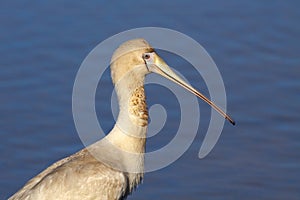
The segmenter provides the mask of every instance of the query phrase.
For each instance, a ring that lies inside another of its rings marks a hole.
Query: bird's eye
[[[150,55],[149,54],[145,54],[144,57],[144,59],[148,60],[150,57]]]

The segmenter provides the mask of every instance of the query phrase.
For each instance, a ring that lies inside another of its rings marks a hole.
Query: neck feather
[[[115,85],[116,92],[118,97],[119,105],[119,110],[120,110],[116,124],[116,125],[120,129],[126,134],[133,137],[142,138],[146,138],[146,133],[148,122],[148,113],[145,94],[144,89],[144,77],[138,76],[134,74],[127,74],[127,76],[120,81]]]

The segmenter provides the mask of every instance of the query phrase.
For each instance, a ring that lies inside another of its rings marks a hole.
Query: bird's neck
[[[144,77],[138,76],[134,76],[134,74],[128,74],[123,78],[115,84],[115,90],[117,94],[119,103],[119,113],[117,121],[113,130],[109,133],[107,138],[111,143],[119,148],[124,151],[132,153],[144,153],[145,151],[146,136],[148,121],[148,114],[144,89]]]
[[[123,78],[124,81],[119,81],[115,86],[116,92],[118,97],[119,105],[119,110],[120,110],[116,124],[116,125],[122,132],[130,137],[134,137],[139,139],[146,138],[146,134],[148,122],[148,113],[145,94],[144,87],[144,77],[140,77],[138,78],[133,75],[129,74],[127,79]]]
[[[130,189],[134,188],[141,180],[143,176],[144,164],[144,157],[146,140],[146,136],[148,120],[148,114],[143,83],[144,85],[144,79],[132,81],[128,80],[130,81],[119,82],[115,87],[119,102],[120,111],[118,117],[115,127],[112,130],[107,136],[106,138],[110,145],[108,149],[114,149],[113,151],[118,153],[118,162],[112,164],[112,166],[117,165],[116,169],[129,173]]]

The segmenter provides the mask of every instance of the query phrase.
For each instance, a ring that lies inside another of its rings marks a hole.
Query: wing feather
[[[87,149],[84,149],[71,156],[56,162],[31,180],[13,196],[8,200],[31,200],[35,199],[44,200],[55,199],[57,200],[62,199],[66,200],[87,199],[116,200],[123,199],[128,193],[127,189],[128,185],[127,177],[124,173],[115,170],[103,164],[90,155]]]

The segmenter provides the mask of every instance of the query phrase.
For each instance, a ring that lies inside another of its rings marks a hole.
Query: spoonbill
[[[119,46],[114,53],[112,57],[111,68],[111,77],[117,93],[120,110],[116,124],[108,134],[104,138],[72,155],[56,162],[26,183],[19,191],[9,198],[9,200],[75,200],[90,199],[113,200],[120,200],[125,199],[133,191],[143,178],[145,145],[148,121],[148,114],[144,89],[144,80],[146,75],[152,72],[156,73],[178,84],[203,100],[211,106],[230,122],[234,125],[235,123],[230,117],[211,101],[176,75],[166,63],[162,60],[151,46],[142,38],[127,41]]]

